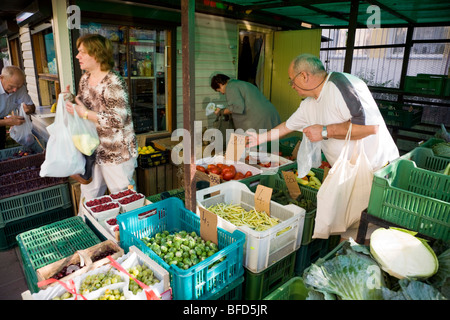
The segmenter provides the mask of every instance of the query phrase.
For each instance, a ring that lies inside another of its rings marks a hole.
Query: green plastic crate
[[[260,273],[253,273],[246,269],[244,275],[245,280],[244,283],[244,300],[261,300],[276,289],[278,286],[294,276],[294,267],[296,252],[294,252],[272,265]]]
[[[243,288],[244,276],[243,276],[235,280],[234,281],[219,292],[209,298],[208,300],[242,300],[242,294]]]
[[[439,143],[441,143],[445,142],[445,140],[436,138],[432,138],[421,144],[420,143],[419,147],[432,149],[433,146]],[[440,157],[449,158],[450,158],[450,157],[448,157],[440,155]]]
[[[310,243],[306,245],[302,245],[297,251],[294,270],[295,275],[302,276],[305,269],[307,268],[318,259],[323,257],[335,248],[339,243],[340,239],[340,235],[334,235],[336,236],[331,236],[327,239],[313,239]]]
[[[47,265],[67,257],[79,250],[83,250],[102,242],[86,224],[81,217],[75,216],[18,234],[16,238],[19,247],[25,276],[29,290],[33,293],[38,292],[36,270]]]
[[[443,93],[444,81],[446,76],[442,75],[422,74],[418,74],[416,77],[412,76],[405,76],[405,91],[415,93],[435,95],[440,95]]]
[[[385,167],[375,172],[367,212],[372,215],[393,223],[418,232],[436,239],[441,239],[445,241],[450,240],[450,176],[437,173],[417,167],[413,161],[401,159],[397,160]]]
[[[310,290],[306,287],[302,278],[300,277],[293,277],[270,294],[263,299],[266,300],[305,300],[308,296]]]
[[[18,244],[17,243],[16,236],[21,233],[47,224],[71,217],[73,214],[73,209],[71,205],[70,206],[47,211],[43,213],[11,222],[0,228],[0,250],[6,250]]]
[[[3,199],[0,200],[0,227],[5,225],[6,223],[18,220],[48,211],[56,208],[65,207],[72,204],[69,188],[67,183],[65,183],[19,195]]]
[[[386,125],[404,128],[410,128],[417,124],[421,123],[423,112],[423,106],[407,105],[403,104],[394,102],[389,102],[385,101],[383,102],[378,102],[379,109],[385,121]]]
[[[416,163],[417,167],[435,172],[438,172],[444,170],[450,162],[450,158],[435,156],[431,148],[417,147],[408,153],[400,157],[402,159],[414,161]]]

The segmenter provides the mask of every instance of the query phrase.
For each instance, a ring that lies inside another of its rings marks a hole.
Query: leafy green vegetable
[[[382,300],[382,294],[381,287],[384,286],[384,280],[380,269],[377,263],[372,259],[366,255],[355,252],[354,250],[348,249],[344,254],[340,254],[330,260],[324,261],[318,261],[318,263],[312,265],[304,272],[303,276],[305,284],[313,287],[316,291],[325,292],[337,295],[340,299],[347,300]]]
[[[396,291],[392,291],[387,288],[382,288],[383,296],[384,300],[447,300],[437,289],[432,286],[420,281],[411,280],[404,278],[399,281],[400,290]]]
[[[433,151],[436,156],[450,157],[450,142],[441,142],[436,144],[431,147]]]

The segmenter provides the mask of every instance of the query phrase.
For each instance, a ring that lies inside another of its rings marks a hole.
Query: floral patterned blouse
[[[138,156],[137,147],[137,141],[133,125],[131,109],[129,105],[127,88],[124,80],[116,71],[110,71],[96,86],[89,85],[89,81],[90,73],[86,73],[80,78],[78,97],[88,109],[98,113],[98,121],[96,124],[97,132],[99,136],[100,143],[96,150],[96,164],[119,164],[129,160]]]

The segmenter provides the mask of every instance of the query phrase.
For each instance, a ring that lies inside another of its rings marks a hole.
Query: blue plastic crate
[[[179,198],[172,197],[117,216],[120,232],[120,245],[126,252],[130,246],[134,245],[167,270],[171,276],[171,284],[174,300],[205,300],[213,296],[235,280],[244,275],[243,261],[243,247],[245,240],[245,234],[237,230],[232,233],[228,232],[218,227],[218,243],[219,251],[210,257],[186,270],[182,270],[176,266],[168,264],[139,239],[146,237],[151,237],[159,232],[167,231],[171,233],[183,231],[200,233],[200,218],[194,213],[186,209],[183,203]],[[139,214],[149,212],[146,218],[139,218]],[[223,257],[223,261],[219,262]]]

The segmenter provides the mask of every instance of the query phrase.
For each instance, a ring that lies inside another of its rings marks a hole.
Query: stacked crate
[[[16,235],[22,232],[56,221],[69,217],[73,214],[72,209],[72,204],[66,178],[59,178],[39,177],[40,165],[45,161],[45,156],[43,152],[36,153],[23,147],[17,147],[8,149],[1,150],[0,157],[0,250],[6,250],[16,244]]]

